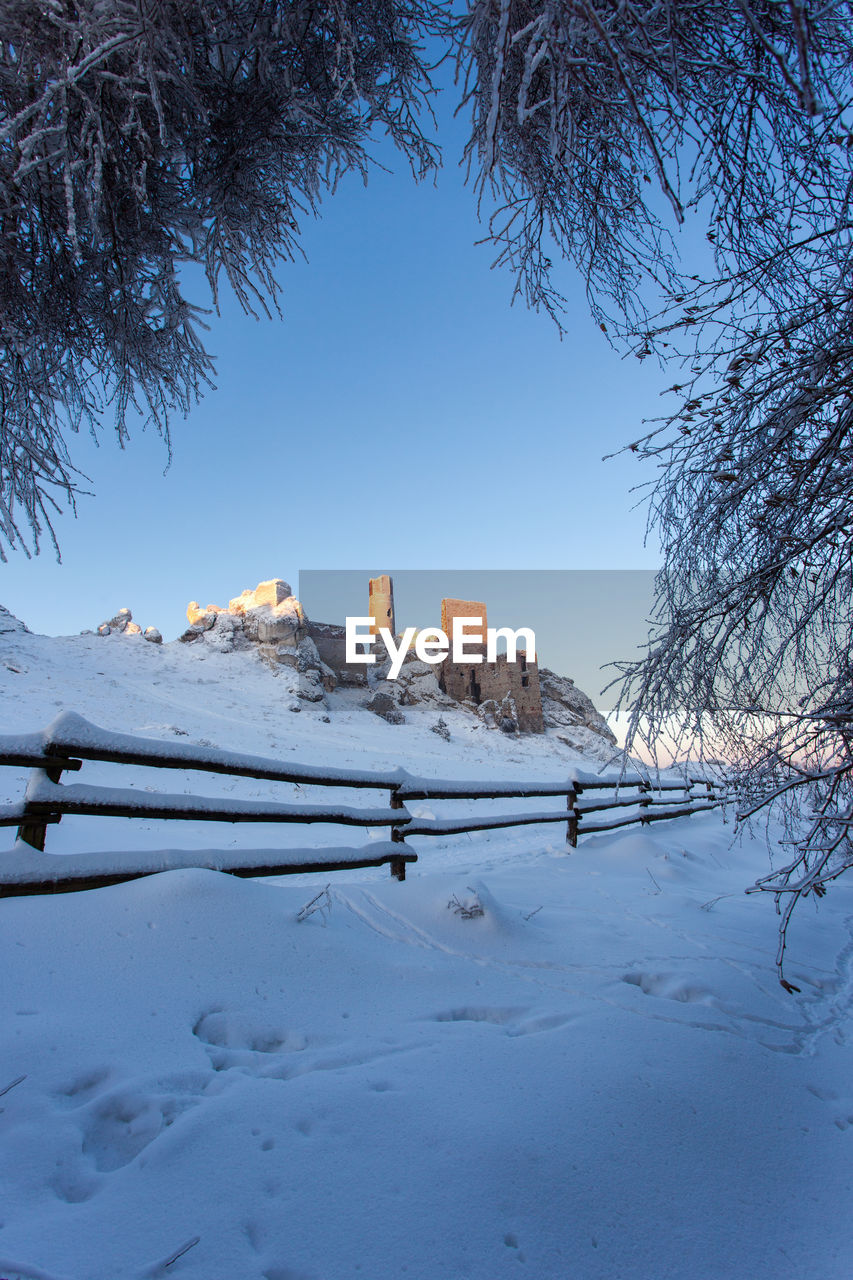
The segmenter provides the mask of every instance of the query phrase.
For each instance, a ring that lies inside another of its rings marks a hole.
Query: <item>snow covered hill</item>
[[[851,890],[844,882],[794,921],[788,976],[802,991],[790,997],[775,981],[776,920],[770,899],[741,892],[768,864],[763,842],[733,839],[718,813],[585,839],[569,857],[561,828],[531,827],[443,839],[413,839],[421,858],[402,885],[380,870],[245,883],[210,871],[177,871],[90,893],[0,901],[3,1044],[0,1059],[0,1275],[8,1280],[495,1280],[526,1275],[537,1280],[848,1280],[853,1236],[843,1205],[851,1185]],[[590,765],[553,736],[508,738],[455,709],[443,710],[450,741],[433,732],[436,708],[413,707],[405,725],[391,725],[360,707],[361,694],[337,692],[329,707],[300,705],[286,671],[276,676],[251,653],[148,643],[134,636],[47,638],[29,633],[0,617],[0,733],[39,730],[65,708],[112,729],[313,763],[407,769],[428,776],[559,778]],[[47,833],[53,852],[211,845],[210,824],[67,819]],[[279,799],[294,787],[186,773],[169,776],[169,789]],[[219,845],[305,841],[298,828],[228,828]],[[86,781],[115,781],[118,766],[85,765]],[[19,798],[25,775],[3,770],[4,798]],[[138,786],[163,789],[157,770],[139,771]]]

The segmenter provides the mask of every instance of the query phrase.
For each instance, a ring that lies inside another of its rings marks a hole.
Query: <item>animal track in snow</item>
[[[487,1007],[466,1006],[440,1012],[435,1015],[433,1020],[437,1022],[482,1022],[503,1025],[511,1022],[528,1011],[526,1007]]]
[[[708,989],[688,981],[681,975],[669,973],[651,973],[636,971],[622,975],[622,982],[638,987],[645,994],[680,1002],[710,1005],[717,1003],[716,998]]]
[[[258,1019],[238,1011],[215,1009],[203,1015],[194,1025],[193,1033],[206,1047],[214,1070],[222,1071],[237,1067],[259,1067],[258,1057],[301,1052],[308,1046],[308,1039],[304,1034],[265,1024]]]
[[[84,1202],[92,1197],[100,1187],[100,1180],[88,1170],[71,1167],[65,1163],[61,1163],[50,1183],[53,1190],[58,1198],[70,1204],[76,1204]]]
[[[203,1015],[194,1025],[193,1032],[205,1046],[214,1070],[219,1072],[237,1069],[260,1078],[286,1080],[317,1071],[330,1071],[360,1066],[404,1052],[416,1046],[398,1045],[378,1050],[367,1046],[342,1047],[329,1039],[310,1038],[304,1033],[265,1024],[255,1016],[238,1011],[215,1009]]]
[[[826,1102],[834,1112],[833,1120],[836,1126],[842,1131],[853,1126],[853,1103],[850,1098],[842,1097],[834,1090],[811,1085],[807,1085],[808,1091],[821,1101]]]
[[[558,1029],[573,1020],[573,1015],[556,1013],[550,1014],[535,1014],[530,1017],[523,1017],[530,1012],[527,1007],[464,1006],[436,1013],[431,1020],[437,1022],[485,1023],[506,1027],[506,1036],[517,1037],[540,1033]]]
[[[98,1067],[81,1074],[57,1092],[63,1106],[71,1108],[82,1107],[90,1101],[100,1086],[108,1080],[110,1073],[109,1069],[105,1067]]]
[[[167,1128],[199,1101],[192,1097],[153,1096],[130,1090],[120,1090],[106,1096],[92,1105],[84,1130],[82,1149],[99,1172],[112,1172],[129,1164]]]

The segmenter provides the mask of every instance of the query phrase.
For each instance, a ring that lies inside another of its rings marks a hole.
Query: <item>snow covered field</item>
[[[805,903],[792,926],[787,976],[803,990],[788,996],[775,980],[776,919],[770,899],[741,892],[768,864],[763,841],[737,843],[717,813],[587,838],[567,857],[562,827],[534,827],[412,842],[421,857],[402,885],[381,870],[252,882],[201,870],[177,871],[90,893],[0,901],[2,965],[0,1276],[14,1280],[387,1280],[741,1280],[847,1280],[853,1271],[853,1228],[842,1206],[851,1192],[853,1109],[851,1074],[851,888],[841,881],[817,907]],[[445,776],[557,778],[590,765],[550,737],[513,740],[449,711],[450,743],[430,731],[437,711],[412,707],[408,725],[392,726],[361,709],[357,694],[333,694],[329,706],[296,711],[286,675],[275,677],[252,655],[174,644],[160,648],[133,637],[48,639],[9,628],[0,638],[0,733],[39,730],[65,708],[112,729],[299,760]],[[106,850],[342,841],[334,828],[239,828],[77,818],[48,830],[48,851]],[[311,789],[178,773],[138,772],[140,787],[263,798],[312,797]],[[126,777],[117,766],[85,765],[80,780],[111,783]],[[25,775],[3,770],[4,799],[19,798]],[[328,883],[329,893],[305,920],[296,915]]]

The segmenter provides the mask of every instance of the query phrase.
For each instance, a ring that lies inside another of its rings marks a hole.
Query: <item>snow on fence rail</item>
[[[187,744],[176,744],[105,730],[68,711],[40,733],[0,737],[0,765],[32,768],[23,802],[0,808],[0,826],[18,826],[18,844],[0,867],[0,896],[100,887],[178,867],[206,867],[245,877],[390,865],[392,875],[403,881],[406,865],[419,856],[404,843],[407,836],[443,836],[515,826],[566,822],[568,846],[576,847],[578,836],[681,816],[716,807],[727,799],[723,785],[712,779],[692,777],[654,784],[638,774],[625,773],[607,778],[584,773],[554,782],[434,780],[416,777],[399,768],[386,772],[288,764],[277,760]],[[159,851],[133,855],[135,866],[127,866],[128,855],[65,855],[58,859],[44,854],[47,826],[58,823],[64,815],[265,823],[324,823],[390,829],[390,840],[357,847],[238,851],[232,850]],[[371,806],[281,804],[269,801],[221,799],[60,782],[63,772],[78,773],[84,760],[178,770],[190,770],[271,781],[389,791],[389,807]],[[406,807],[407,800],[475,800],[564,797],[566,807],[457,818],[417,818]],[[580,799],[586,792],[613,792],[590,804]],[[592,813],[617,814],[605,822],[585,820]],[[678,792],[678,801],[666,796]]]

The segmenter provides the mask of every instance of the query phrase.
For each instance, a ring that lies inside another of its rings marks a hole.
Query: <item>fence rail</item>
[[[403,881],[406,865],[419,857],[405,842],[408,836],[442,836],[526,825],[565,823],[567,845],[575,848],[579,836],[683,816],[719,806],[726,801],[725,786],[712,779],[692,777],[655,784],[642,776],[628,773],[606,779],[585,774],[550,782],[432,780],[416,777],[401,769],[384,772],[301,765],[198,746],[167,743],[104,730],[67,711],[41,733],[0,738],[0,766],[32,769],[24,800],[0,809],[0,826],[18,826],[18,845],[0,868],[0,897],[98,887],[178,867],[206,867],[248,877],[390,865],[392,875]],[[160,851],[123,856],[90,854],[55,857],[45,854],[46,830],[68,815],[240,823],[316,823],[390,829],[390,840],[352,848],[347,847],[238,851],[232,850]],[[297,784],[388,791],[388,806],[311,805],[252,800],[233,800],[61,782],[63,773],[78,773],[84,761],[210,773]],[[566,807],[499,814],[437,818],[412,815],[405,803],[417,800],[469,800],[564,797]],[[612,821],[588,823],[586,815],[616,813]],[[614,794],[586,803],[582,796],[607,790]]]

